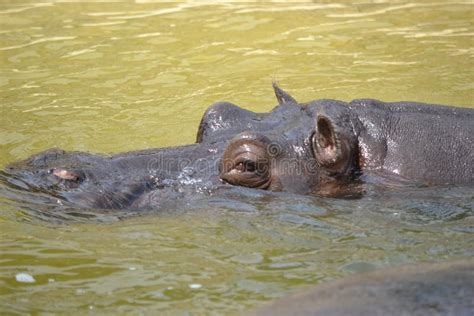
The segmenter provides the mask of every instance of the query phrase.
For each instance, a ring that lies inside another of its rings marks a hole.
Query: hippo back
[[[369,99],[353,100],[349,105],[358,118],[357,130],[361,152],[361,166],[367,170],[374,169],[381,169],[392,172],[406,178],[437,184],[452,183],[472,183],[474,172],[474,110],[470,109],[408,102],[386,103]]]

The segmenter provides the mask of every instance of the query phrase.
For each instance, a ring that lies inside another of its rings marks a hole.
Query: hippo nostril
[[[52,169],[52,172],[55,176],[65,180],[69,180],[76,181],[80,179],[80,175],[77,173],[73,171],[68,170],[59,168],[55,168],[57,169]]]

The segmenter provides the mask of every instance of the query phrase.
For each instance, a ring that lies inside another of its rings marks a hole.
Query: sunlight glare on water
[[[368,3],[225,3],[204,6],[197,3],[95,3],[13,2],[3,1],[0,5],[0,127],[0,167],[51,147],[90,152],[108,153],[193,143],[202,114],[211,103],[226,100],[253,111],[269,111],[277,104],[270,85],[274,79],[301,102],[325,97],[347,101],[357,98],[374,98],[386,101],[408,100],[470,107],[474,106],[473,43],[473,2]],[[197,197],[195,201],[179,201],[158,213],[135,214],[68,210],[61,214],[48,214],[33,206],[14,203],[5,195],[0,195],[0,313],[58,313],[95,311],[99,313],[149,313],[154,311],[197,314],[242,312],[305,286],[330,280],[347,274],[385,266],[422,261],[438,261],[473,256],[473,188],[452,188],[441,190],[422,190],[367,196],[358,200],[343,200],[276,194],[265,195],[256,190],[232,190],[221,197]]]

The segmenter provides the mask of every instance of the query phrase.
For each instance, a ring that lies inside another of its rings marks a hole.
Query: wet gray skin
[[[199,127],[196,144],[169,148],[154,149],[107,156],[51,149],[6,167],[2,175],[3,181],[17,188],[41,193],[54,197],[59,202],[86,208],[125,209],[153,208],[166,200],[172,200],[184,194],[212,193],[222,187],[241,186],[266,190],[329,196],[350,196],[359,194],[364,191],[363,182],[377,182],[389,185],[397,184],[418,183],[438,185],[474,183],[474,110],[410,102],[386,103],[374,100],[355,100],[349,103],[333,100],[318,100],[307,103],[299,103],[275,84],[274,89],[279,103],[270,113],[254,113],[229,103],[216,103],[205,112]]]
[[[250,315],[269,315],[273,316],[284,315],[358,316],[375,315],[472,315],[474,308],[474,285],[472,281],[474,277],[474,260],[464,260],[451,262],[410,265],[394,268],[386,268],[366,273],[362,273],[346,277],[336,281],[320,284],[306,291],[279,300],[259,309]]]

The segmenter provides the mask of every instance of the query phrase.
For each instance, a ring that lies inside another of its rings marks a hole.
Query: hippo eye
[[[255,188],[267,189],[270,185],[271,179],[270,169],[271,165],[270,157],[264,144],[255,140],[245,139],[238,139],[230,144],[225,151],[219,167],[220,171],[220,178],[229,184]]]
[[[239,162],[235,167],[236,170],[243,172],[255,172],[257,169],[256,162],[255,162],[251,160],[246,160]]]

